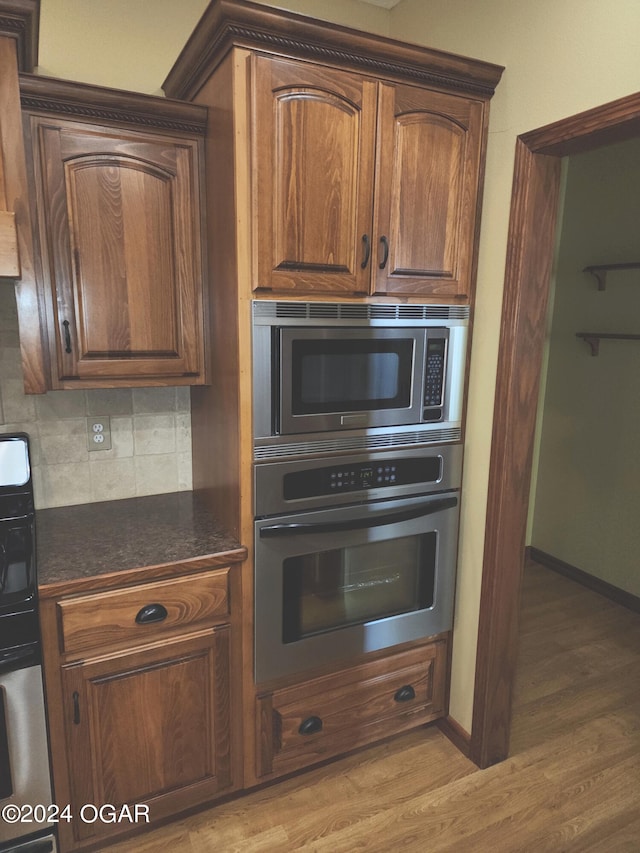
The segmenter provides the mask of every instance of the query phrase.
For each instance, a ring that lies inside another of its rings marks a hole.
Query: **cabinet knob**
[[[322,731],[323,726],[323,722],[321,718],[317,716],[310,716],[301,723],[298,730],[299,734],[304,735],[310,735]]]
[[[160,622],[167,618],[168,612],[164,606],[156,603],[152,603],[147,605],[140,609],[135,618],[135,622],[138,624],[147,624]]]
[[[406,702],[415,699],[416,694],[414,688],[410,685],[405,685],[397,690],[393,697],[396,702]]]

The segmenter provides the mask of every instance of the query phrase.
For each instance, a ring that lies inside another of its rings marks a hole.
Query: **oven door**
[[[452,627],[459,506],[458,492],[445,492],[430,496],[378,502],[258,520],[255,526],[255,674],[257,683],[321,666],[446,631]]]
[[[18,840],[34,845],[25,849],[36,851],[53,850],[53,838],[49,835],[53,825],[47,818],[51,816],[50,806],[52,802],[41,668],[36,651],[27,648],[0,651],[0,806],[40,806],[40,812],[34,813],[29,821],[11,823],[0,820],[0,847],[1,851],[19,849]],[[47,834],[48,838],[35,838],[38,833]]]

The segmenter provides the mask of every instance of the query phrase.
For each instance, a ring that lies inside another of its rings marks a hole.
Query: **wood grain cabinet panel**
[[[259,694],[257,698],[257,721],[258,731],[257,776],[269,776],[287,773],[384,737],[433,720],[444,714],[446,641],[442,640],[394,654],[339,672],[280,689]]]
[[[34,216],[33,234],[39,310],[18,304],[21,336],[41,332],[43,357],[48,369],[47,390],[56,389],[204,384],[207,380],[205,346],[209,343],[204,321],[203,238],[204,223],[203,166],[207,110],[167,99],[21,73],[19,81],[22,122]]]
[[[376,210],[374,231],[379,241],[374,287],[376,294],[430,294],[450,298],[469,297],[477,211],[483,117],[482,102],[459,96],[434,92],[416,86],[383,84],[380,88]]]
[[[258,246],[255,288],[296,292],[436,296],[446,298],[470,299],[485,110],[483,100],[438,92],[419,86],[396,84],[345,71],[306,63],[253,56],[254,102],[253,151],[256,164],[254,224]]]
[[[120,805],[142,803],[149,805],[150,817],[154,821],[177,809],[188,791],[188,806],[204,801],[231,786],[229,722],[229,626],[222,627],[124,653],[105,656],[62,668],[62,684],[71,775],[72,810],[75,815],[83,803]],[[72,822],[75,841],[81,841],[103,834],[111,828],[100,823],[89,823],[76,819]]]
[[[24,386],[27,393],[42,393],[47,387],[47,368],[41,334],[42,330],[38,310],[38,293],[34,267],[35,261],[32,230],[32,213],[23,134],[19,82],[19,71],[31,71],[38,63],[38,43],[40,0],[0,0],[0,279],[11,279],[10,283],[0,282],[0,286],[12,286],[15,292],[20,320],[20,340]]]
[[[24,173],[24,152],[20,129],[20,104],[18,84],[18,70],[21,49],[19,33],[25,32],[34,8],[19,4],[10,9],[0,8],[0,278],[21,278],[21,263],[16,224],[16,208],[19,216],[28,217],[28,200],[24,197],[26,188],[22,181]]]
[[[229,617],[228,568],[203,574],[138,585],[124,589],[62,599],[57,603],[64,653],[72,654],[111,644],[138,644],[154,640],[161,636],[169,636],[179,630],[201,628]]]
[[[88,849],[148,824],[94,820],[83,821],[80,811],[84,804],[134,807],[137,803],[147,806],[150,826],[243,787],[242,746],[239,730],[242,715],[236,637],[239,615],[239,566],[233,565],[162,578],[149,571],[148,580],[129,587],[100,589],[98,579],[90,579],[93,592],[83,592],[86,579],[66,583],[59,593],[52,590],[41,592],[40,619],[53,780],[57,803],[69,803],[73,821],[61,821],[58,828],[61,853]],[[167,616],[147,624],[136,623],[136,616],[149,608],[164,608]]]
[[[255,81],[255,117],[254,154],[257,167],[257,231],[258,259],[256,286],[278,290],[338,291],[367,294],[370,270],[362,263],[370,253],[371,207],[376,106],[376,87],[374,82],[358,75],[314,65],[283,61],[258,56],[253,58],[252,74]]]
[[[52,359],[60,385],[77,379],[107,384],[114,381],[153,379],[201,381],[203,372],[203,336],[197,182],[198,154],[197,143],[122,129],[116,130],[36,117],[30,122],[34,143],[40,234],[45,278],[48,284]]]

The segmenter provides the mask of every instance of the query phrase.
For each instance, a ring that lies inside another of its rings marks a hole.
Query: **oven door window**
[[[432,607],[434,600],[437,533],[429,533],[300,555],[284,559],[283,568],[283,640],[285,644],[341,628]]]
[[[414,348],[414,337],[391,339],[376,338],[335,340],[297,339],[292,340],[291,363],[291,408],[293,416],[406,408],[410,407]]]

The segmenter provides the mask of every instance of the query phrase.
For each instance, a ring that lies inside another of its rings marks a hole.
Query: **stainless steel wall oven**
[[[267,463],[255,466],[256,521],[255,526],[255,676],[258,683],[332,663],[338,663],[361,654],[444,632],[452,627],[456,564],[461,466],[461,445],[445,445],[434,447]]]

